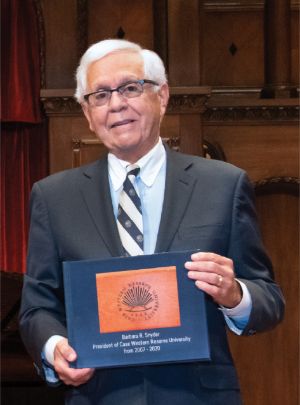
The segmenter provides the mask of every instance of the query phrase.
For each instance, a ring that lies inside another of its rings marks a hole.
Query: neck
[[[128,149],[128,151],[124,151],[124,153],[116,153],[112,151],[111,153],[115,155],[118,159],[122,160],[132,165],[136,163],[142,158],[152,151],[154,147],[159,143],[160,137],[158,137],[154,144],[149,147],[142,150],[134,151],[130,152]]]

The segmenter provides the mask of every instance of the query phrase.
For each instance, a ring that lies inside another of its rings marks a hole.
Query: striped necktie
[[[133,183],[140,170],[139,166],[133,165],[127,166],[127,175],[123,185],[123,189],[120,195],[117,218],[117,224],[122,244],[125,252],[125,256],[135,256],[144,254],[143,249],[143,223],[141,206],[141,202]]]

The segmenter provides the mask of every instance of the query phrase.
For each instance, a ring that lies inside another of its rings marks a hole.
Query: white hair
[[[89,65],[109,54],[124,50],[136,52],[142,57],[144,65],[144,78],[154,81],[161,85],[167,82],[167,79],[164,65],[160,57],[153,51],[141,48],[141,46],[135,43],[126,40],[108,39],[95,43],[89,47],[82,57],[76,72],[76,79],[77,85],[75,95],[76,100],[81,104],[84,100],[83,96],[87,93],[87,73]]]

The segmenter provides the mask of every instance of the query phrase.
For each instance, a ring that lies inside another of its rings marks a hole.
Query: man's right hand
[[[69,367],[69,363],[77,359],[77,355],[73,348],[68,344],[68,340],[66,338],[62,338],[55,346],[54,355],[54,367],[60,379],[67,385],[78,386],[85,383],[93,376],[95,369],[91,368],[76,369]]]

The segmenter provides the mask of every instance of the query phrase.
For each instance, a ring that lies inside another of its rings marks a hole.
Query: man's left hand
[[[213,253],[205,252],[196,252],[191,257],[191,261],[185,262],[185,267],[188,271],[188,277],[193,280],[194,280],[197,287],[211,296],[214,300],[218,304],[228,308],[232,308],[238,305],[242,298],[242,292],[239,283],[235,280],[235,276],[233,262],[231,259]]]

